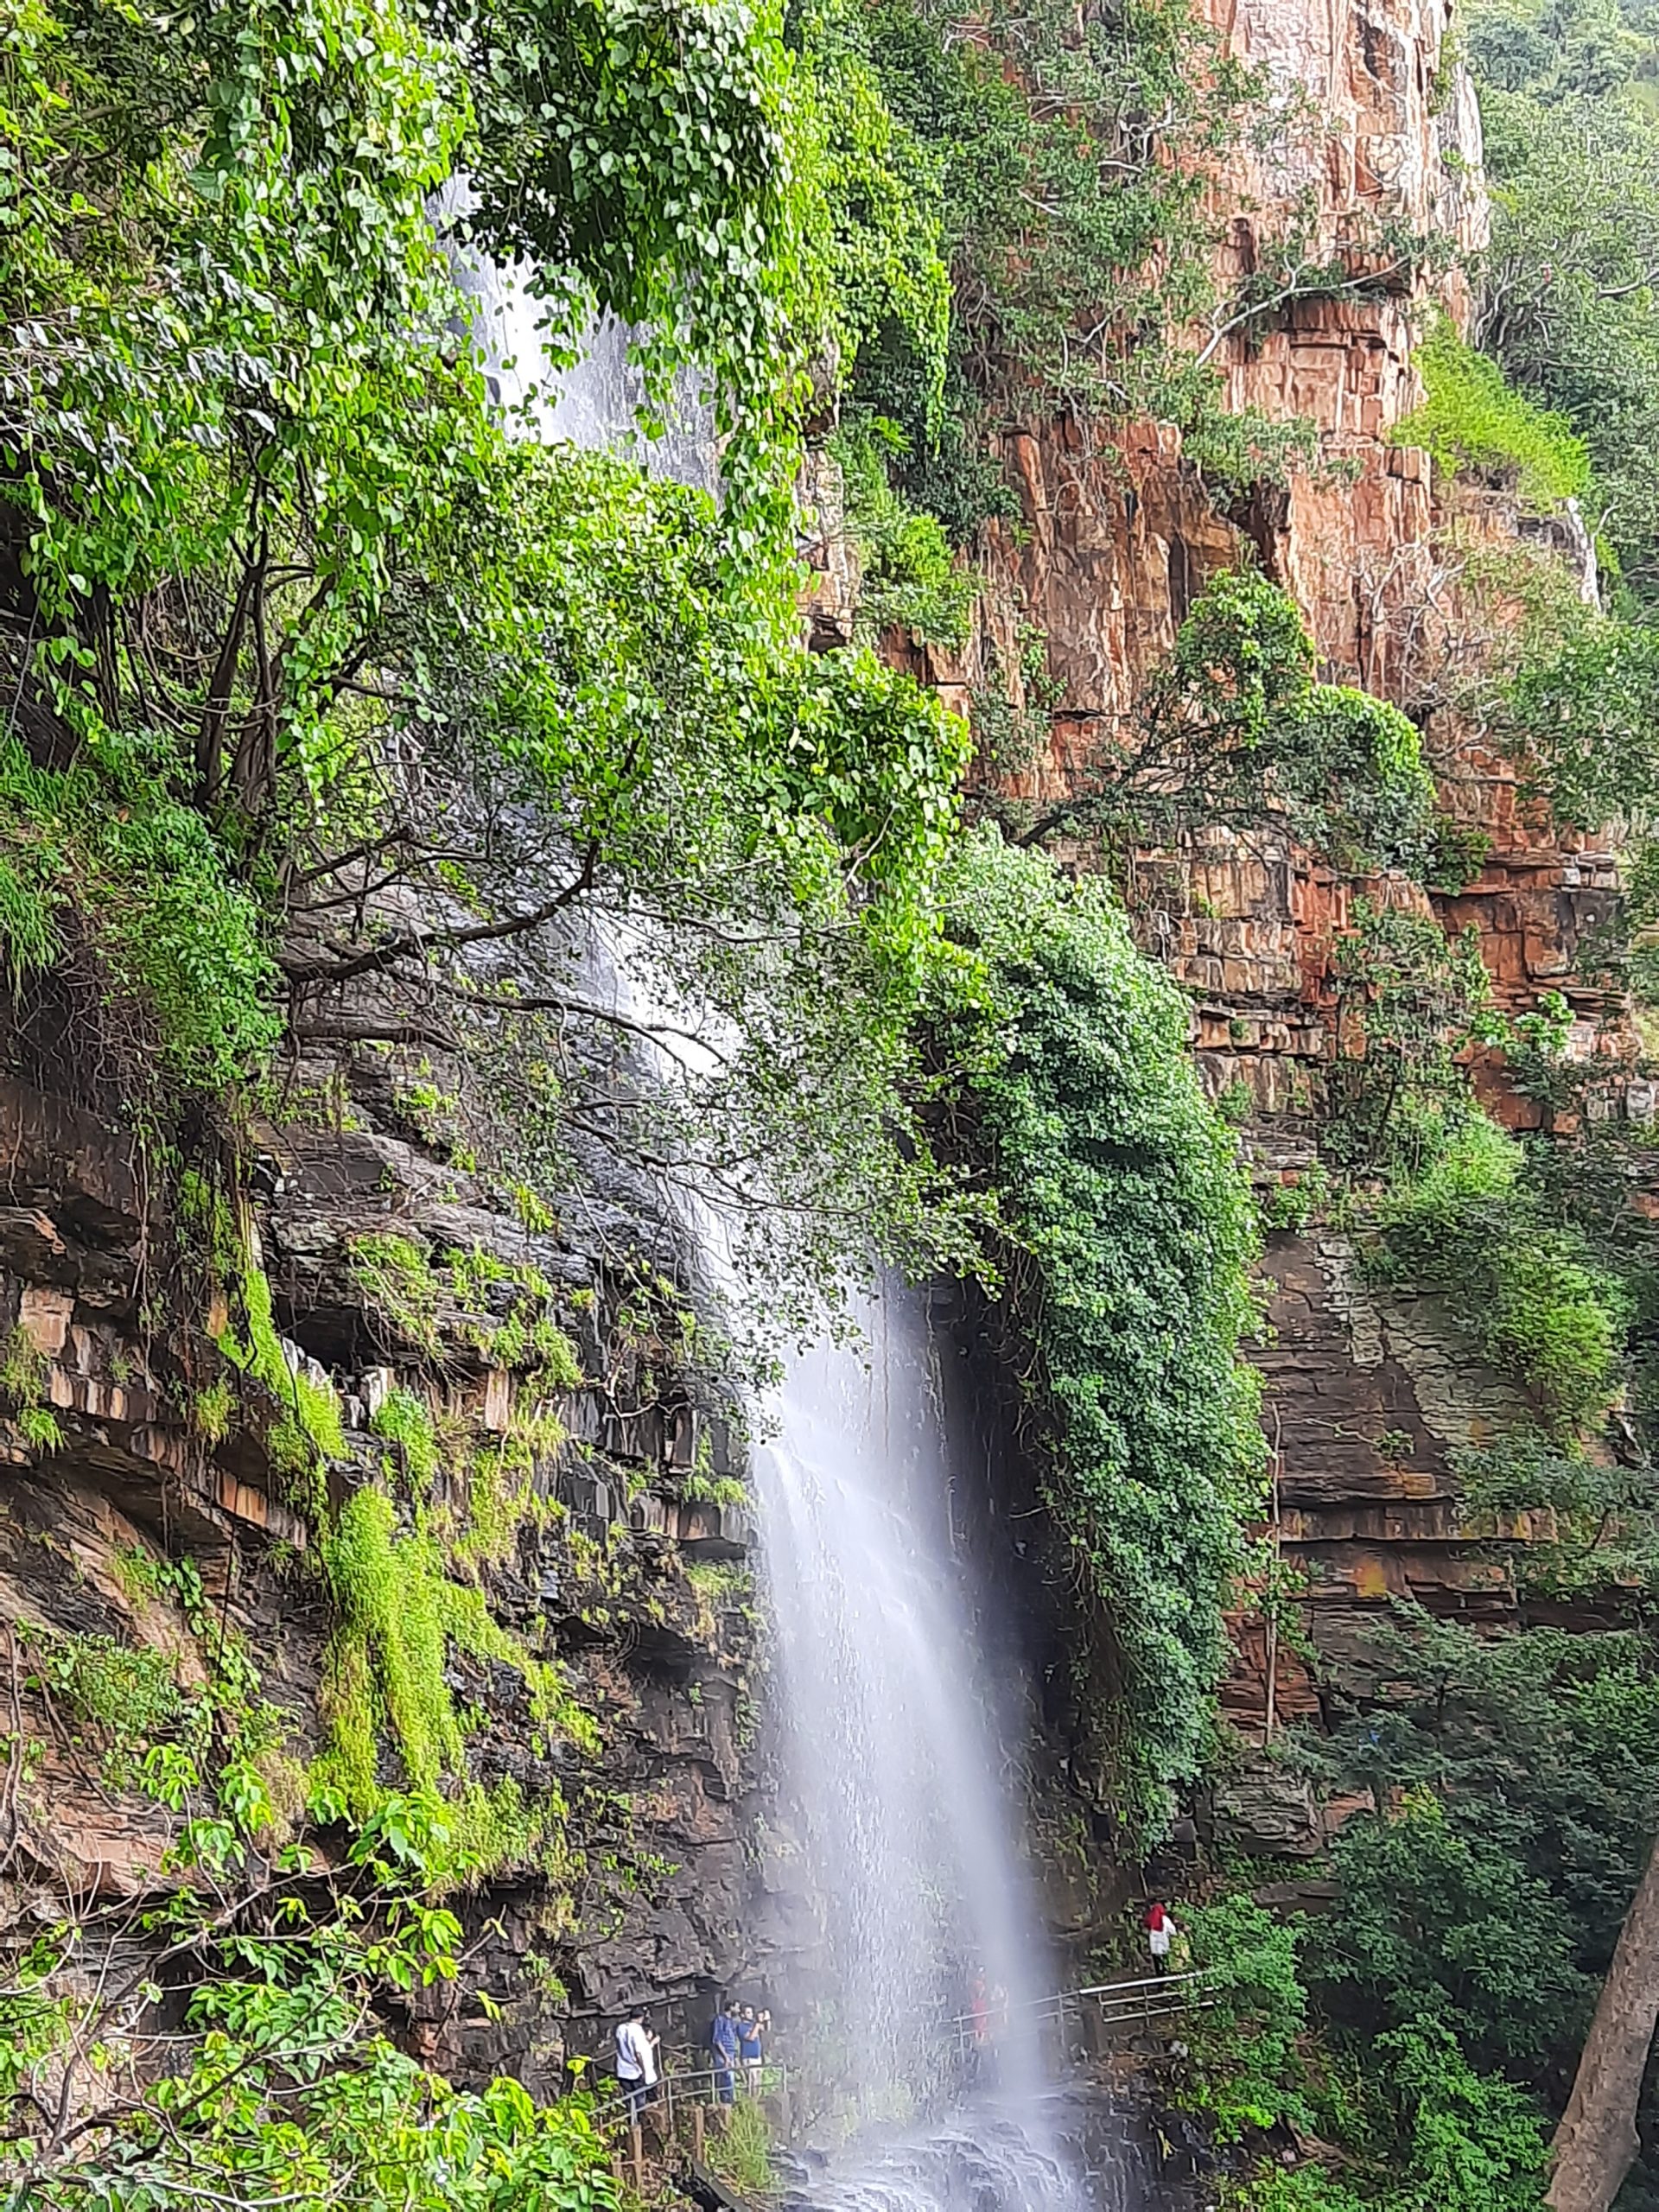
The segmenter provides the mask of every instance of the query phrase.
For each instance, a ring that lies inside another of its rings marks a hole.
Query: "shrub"
[[[250,1250],[243,1255],[239,1289],[245,1329],[242,1336],[228,1323],[215,1339],[220,1351],[237,1367],[257,1380],[286,1410],[267,1438],[274,1464],[295,1484],[298,1503],[313,1507],[318,1503],[316,1480],[320,1461],[344,1456],[345,1442],[339,1398],[332,1387],[290,1366],[275,1327],[270,1283],[258,1259]]]
[[[1181,1923],[1190,1938],[1194,1962],[1207,1976],[1203,1992],[1207,2005],[1183,2031],[1192,2054],[1198,2101],[1224,2140],[1236,2140],[1247,2128],[1265,2128],[1289,2117],[1307,2128],[1313,2123],[1294,2059],[1296,2043],[1307,2024],[1307,1998],[1300,1976],[1297,1932],[1246,1896],[1235,1895],[1208,1906],[1185,1909]]]
[[[1541,2114],[1523,2092],[1499,2075],[1478,2074],[1469,2063],[1455,2037],[1441,2025],[1419,2021],[1377,2039],[1377,2052],[1384,2059],[1408,2125],[1414,2200],[1431,2203],[1441,2212],[1537,2212],[1545,2177],[1546,2138]]]
[[[1589,1985],[1575,1966],[1572,1918],[1542,1879],[1517,1864],[1509,1834],[1481,1834],[1472,1821],[1454,1826],[1431,1789],[1410,1791],[1397,1812],[1352,1821],[1336,1841],[1332,1861],[1343,1891],[1339,1911],[1329,1928],[1321,1972],[1390,2028],[1430,2021],[1490,2062],[1515,2064],[1535,2063],[1560,2044],[1565,2022],[1582,2016]]]
[[[925,643],[963,644],[981,586],[978,570],[959,562],[941,524],[932,514],[912,508],[891,480],[887,461],[905,453],[909,441],[899,426],[880,416],[867,416],[838,431],[830,448],[842,468],[847,523],[864,564],[857,613],[861,628],[873,634],[896,625]]]
[[[264,946],[264,925],[254,899],[234,879],[201,817],[179,801],[140,749],[92,725],[72,767],[60,772],[34,766],[16,736],[0,738],[0,943],[16,984],[62,957],[73,934],[79,957],[97,963],[107,998],[102,1018],[111,1034],[126,1017],[125,1061],[137,1071],[152,1040],[163,1069],[187,1089],[213,1092],[259,1065],[281,1030],[274,1003],[276,973]]]
[[[1403,1280],[1442,1292],[1452,1300],[1454,1313],[1492,1363],[1532,1393],[1548,1430],[1563,1438],[1604,1416],[1618,1388],[1630,1300],[1618,1281],[1592,1262],[1578,1233],[1545,1225],[1519,1179],[1524,1157],[1519,1146],[1483,1115],[1471,1111],[1421,1178],[1406,1183],[1385,1201],[1377,1217],[1381,1244],[1368,1257],[1371,1274],[1383,1281]]]
[[[1440,316],[1415,354],[1426,389],[1426,400],[1393,433],[1396,442],[1427,447],[1438,466],[1450,475],[1465,465],[1512,483],[1523,505],[1544,512],[1590,490],[1591,469],[1587,448],[1564,415],[1540,407],[1511,386],[1498,363],[1465,344],[1446,317]]]
[[[1112,892],[1100,878],[1071,882],[1044,855],[1008,849],[992,833],[964,846],[949,883],[949,926],[969,961],[965,993],[940,1015],[937,1040],[956,1102],[974,1122],[1006,1233],[1007,1318],[1044,1446],[1048,1506],[1084,1588],[1122,1692],[1111,1708],[1121,1809],[1135,1827],[1154,1828],[1166,1814],[1168,1785],[1197,1771],[1224,1645],[1222,1608],[1262,1465],[1254,1376],[1237,1359],[1238,1338],[1255,1315],[1248,1277],[1257,1240],[1233,1134],[1204,1097],[1186,1050],[1187,1006],[1164,972],[1138,952]]]
[[[436,1313],[438,1283],[425,1249],[410,1239],[393,1232],[365,1232],[352,1236],[349,1246],[352,1278],[372,1311],[385,1320],[397,1338],[425,1351],[435,1352],[438,1347]]]

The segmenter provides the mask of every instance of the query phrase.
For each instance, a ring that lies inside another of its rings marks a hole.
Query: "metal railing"
[[[674,2129],[677,2113],[696,2107],[704,2108],[742,2097],[787,2097],[789,2091],[788,2067],[764,2060],[753,2072],[741,2062],[729,2070],[711,2065],[697,2068],[679,2067],[671,2061],[661,2067],[658,2082],[645,2093],[645,2107],[669,2133]],[[595,2119],[603,2123],[626,2115],[630,2100],[626,2092],[620,2085],[613,2093],[598,2099],[594,2108]],[[730,2085],[731,2097],[722,2094],[722,2079]]]
[[[1209,1975],[1196,1970],[1193,1974],[1156,1974],[1127,1982],[1096,1982],[1017,2004],[987,2004],[983,2010],[952,2015],[939,2041],[962,2067],[995,2050],[1014,2015],[1062,2044],[1089,2044],[1210,2008],[1215,2001],[1203,1992]],[[791,2069],[765,2058],[756,2072],[741,2060],[731,2069],[685,2063],[697,2053],[683,2047],[659,2054],[659,2073],[646,2100],[646,2109],[671,2133],[678,2110],[726,2104],[739,2097],[788,2097]],[[595,2103],[595,2119],[608,2122],[628,2111],[628,2096],[619,2086]]]
[[[1152,2026],[1155,2022],[1208,2007],[1215,2001],[1202,1993],[1208,1976],[1203,1970],[1103,1983],[1059,1993],[1011,2007],[1006,2002],[953,2017],[944,2040],[962,2061],[995,2044],[1014,2012],[1042,2031],[1052,2031],[1064,2038],[1072,2031],[1086,2038],[1091,2031],[1105,2037],[1117,2031]]]
[[[952,2017],[938,2040],[963,2068],[993,2054],[1015,2012],[1043,2033],[1052,2034],[1068,2050],[1108,2040],[1116,2033],[1151,2028],[1159,2022],[1211,2007],[1216,2000],[1204,1993],[1210,1976],[1200,1970],[1090,1985],[1010,2006],[1006,2001]],[[789,2068],[767,2059],[754,2070],[741,2061],[732,2069],[683,2063],[690,2053],[683,2050],[661,2053],[659,2077],[644,2102],[656,2129],[672,2136],[679,2116],[690,2113],[699,2138],[707,2109],[749,2096],[788,2100],[790,2087]],[[626,2117],[630,2099],[621,2086],[595,2101],[594,2118],[607,2125]]]

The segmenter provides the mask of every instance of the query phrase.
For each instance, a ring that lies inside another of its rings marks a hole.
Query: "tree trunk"
[[[1656,1837],[1635,1897],[1627,1915],[1583,2050],[1569,2102],[1552,2145],[1552,2177],[1546,2199],[1554,2212],[1607,2212],[1641,2146],[1636,2124],[1638,2099],[1659,2013],[1659,1840]]]

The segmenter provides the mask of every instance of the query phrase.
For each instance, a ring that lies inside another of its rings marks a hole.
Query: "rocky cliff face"
[[[404,1454],[379,1414],[395,1389],[424,1404],[446,1446],[428,1509],[474,1531],[472,1570],[494,1620],[560,1669],[599,1732],[596,1755],[537,1729],[521,1672],[452,1649],[448,1689],[467,1717],[467,1772],[487,1790],[511,1778],[525,1803],[563,1803],[565,1814],[548,1845],[507,1853],[467,1894],[467,1963],[461,1980],[413,1993],[404,2028],[410,2047],[463,2081],[507,2069],[544,2092],[558,2087],[567,2049],[597,2045],[622,1999],[649,1998],[671,2043],[679,2006],[700,2021],[712,1986],[763,1970],[790,1942],[791,1904],[759,1850],[757,1641],[741,1421],[728,1395],[687,1360],[671,1249],[637,1211],[590,1205],[529,1223],[445,1143],[421,1137],[386,1055],[369,1054],[289,1088],[328,1107],[257,1129],[251,1217],[290,1371],[340,1386],[345,1447],[328,1476],[337,1504],[362,1474]],[[108,1729],[40,1684],[42,1652],[117,1644],[163,1657],[188,1688],[216,1638],[238,1636],[292,1727],[272,1775],[296,1819],[299,1772],[316,1754],[331,1610],[276,1439],[285,1408],[265,1384],[229,1369],[169,1284],[167,1254],[178,1236],[140,1142],[91,1110],[11,1076],[1,1084],[0,1321],[11,1417],[0,1423],[0,1601],[15,1725],[45,1747],[39,1764],[11,1770],[4,1815],[11,1851],[0,1912],[15,1929],[63,1896],[142,1898],[168,1840],[166,1815],[110,1767]],[[512,1341],[500,1334],[530,1283],[577,1346],[582,1370],[527,1422]],[[205,1420],[203,1391],[229,1376],[235,1409]],[[396,1749],[381,1746],[383,1779],[399,1784]]]
[[[933,656],[934,677],[965,708],[988,672],[1018,668],[1027,625],[1046,633],[1048,671],[1059,692],[1049,741],[1003,779],[1009,795],[1043,803],[1073,790],[1125,715],[1205,582],[1249,557],[1293,593],[1308,619],[1326,676],[1390,697],[1428,731],[1447,809],[1491,841],[1484,867],[1459,896],[1429,899],[1404,883],[1346,880],[1284,838],[1215,836],[1145,860],[1132,893],[1141,934],[1192,996],[1195,1043],[1209,1090],[1249,1094],[1246,1144],[1264,1195],[1297,1180],[1316,1156],[1313,1105],[1333,1052],[1330,949],[1362,895],[1433,912],[1449,931],[1474,928],[1500,1004],[1524,1012],[1546,988],[1563,991],[1575,1016],[1571,1050],[1587,1057],[1607,1050],[1606,1005],[1573,971],[1577,946],[1608,912],[1613,859],[1544,827],[1518,798],[1515,772],[1459,715],[1459,681],[1512,616],[1516,577],[1544,563],[1592,599],[1595,557],[1576,514],[1533,518],[1500,486],[1435,480],[1428,456],[1395,435],[1423,396],[1413,353],[1433,314],[1467,315],[1463,277],[1395,268],[1382,238],[1409,233],[1466,253],[1486,235],[1478,113],[1443,0],[1245,0],[1211,10],[1216,27],[1285,102],[1283,132],[1217,185],[1223,290],[1273,263],[1273,243],[1300,230],[1300,264],[1339,263],[1347,278],[1212,339],[1232,406],[1314,425],[1314,456],[1243,502],[1211,490],[1171,429],[1146,424],[1107,454],[1074,420],[1030,422],[1006,434],[1004,459],[1022,504],[1020,528],[994,532],[986,630],[960,661]],[[1325,1681],[1363,1679],[1366,1622],[1395,1595],[1486,1618],[1513,1609],[1516,1593],[1459,1503],[1451,1453],[1491,1437],[1510,1404],[1433,1300],[1379,1300],[1357,1284],[1351,1250],[1338,1235],[1278,1233],[1269,1237],[1264,1376],[1281,1550],[1309,1574],[1308,1627]],[[1319,1702],[1311,1671],[1242,1621],[1226,1704],[1247,1737]],[[1243,1840],[1268,1849],[1317,1850],[1323,1817],[1304,1795],[1249,1783],[1224,1808]],[[1536,1116],[1496,1080],[1484,1085],[1503,1119]]]

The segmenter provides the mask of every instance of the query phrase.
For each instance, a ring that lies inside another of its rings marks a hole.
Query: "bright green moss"
[[[399,1535],[391,1499],[372,1486],[354,1493],[320,1543],[338,1620],[325,1669],[322,1702],[327,1741],[311,1776],[312,1794],[327,1796],[359,1820],[368,1817],[382,1795],[379,1771],[382,1740],[395,1747],[410,1789],[448,1788],[456,1805],[472,1805],[480,1821],[486,1799],[466,1772],[465,1728],[444,1676],[448,1647],[517,1669],[530,1687],[533,1719],[544,1741],[569,1740],[590,1753],[599,1749],[597,1726],[570,1694],[556,1669],[537,1660],[493,1617],[481,1591],[448,1580],[436,1541],[419,1528]],[[500,1824],[503,1836],[523,1831],[517,1815]],[[538,1808],[534,1818],[544,1827],[548,1815]]]
[[[429,1351],[437,1351],[439,1338],[436,1313],[438,1285],[424,1249],[408,1238],[391,1232],[359,1235],[350,1241],[351,1271],[355,1283],[371,1308],[402,1338]]]
[[[240,1337],[228,1323],[214,1338],[219,1350],[236,1366],[261,1383],[287,1409],[271,1430],[268,1441],[274,1464],[315,1510],[321,1503],[315,1480],[321,1460],[343,1458],[346,1447],[339,1400],[332,1387],[290,1368],[275,1327],[270,1281],[257,1257],[246,1254],[238,1285],[247,1333]]]
[[[431,1412],[424,1402],[406,1388],[393,1388],[374,1414],[371,1424],[373,1433],[399,1446],[404,1465],[414,1487],[421,1494],[429,1491],[442,1464],[439,1440]]]

